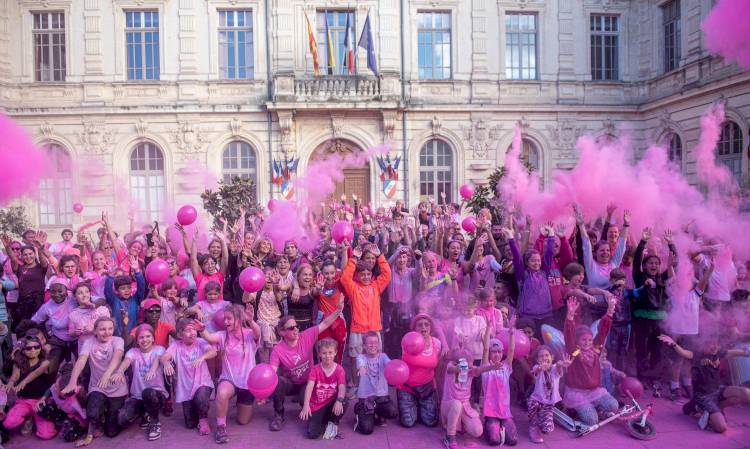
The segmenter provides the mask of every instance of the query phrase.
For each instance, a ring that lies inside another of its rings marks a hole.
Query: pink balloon
[[[387,381],[390,385],[399,386],[404,384],[408,379],[410,372],[408,365],[403,361],[399,359],[393,359],[387,363],[384,369],[384,374]]]
[[[631,377],[626,377],[622,379],[619,385],[619,390],[624,396],[629,397],[628,393],[636,400],[640,398],[644,391],[644,388],[642,384],[637,378]]]
[[[223,309],[214,313],[213,318],[213,322],[216,328],[220,330],[225,330],[226,326],[224,320],[224,311]]]
[[[515,344],[514,357],[522,358],[527,356],[530,352],[531,345],[528,337],[521,329],[515,329]],[[507,353],[510,343],[510,334],[509,329],[503,329],[498,332],[497,337],[503,344],[505,352]]]
[[[331,233],[332,237],[336,243],[341,243],[345,240],[351,241],[353,237],[354,233],[354,229],[348,221],[338,221],[332,226]]]
[[[80,214],[83,210],[84,208],[82,204],[78,202],[77,202],[73,204],[73,209],[75,213]]]
[[[275,369],[270,364],[260,363],[252,369],[248,377],[247,382],[248,390],[252,393],[256,400],[262,400],[270,397],[278,384],[278,376]]]
[[[147,266],[145,272],[145,277],[148,282],[153,285],[161,284],[170,277],[170,272],[169,265],[164,260],[160,259],[155,259],[150,262]]]
[[[196,221],[197,217],[197,210],[191,205],[186,205],[181,207],[178,211],[177,215],[177,219],[178,223],[184,226],[190,225]]]
[[[462,228],[466,231],[471,233],[475,231],[476,229],[476,221],[475,217],[471,216],[465,218],[464,219],[461,224]]]
[[[268,205],[268,209],[273,212],[277,204],[277,200],[272,198],[272,199],[269,200]]]
[[[474,194],[474,187],[468,183],[461,186],[459,191],[461,196],[464,200],[469,200]]]
[[[243,291],[250,293],[258,292],[264,287],[265,281],[265,275],[261,269],[254,267],[247,267],[239,274],[239,284]]]
[[[419,332],[411,331],[404,335],[402,339],[402,347],[408,354],[413,355],[418,355],[422,353],[424,349],[425,343],[424,338]]]

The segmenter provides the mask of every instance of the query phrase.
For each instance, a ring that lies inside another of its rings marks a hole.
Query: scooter
[[[653,403],[643,408],[631,394],[630,396],[631,403],[623,406],[618,412],[594,425],[588,425],[580,421],[574,419],[562,410],[558,408],[553,408],[553,416],[556,422],[568,430],[576,433],[576,437],[582,437],[589,434],[611,422],[617,420],[626,421],[626,427],[631,436],[638,439],[645,440],[650,440],[656,437],[656,427],[647,419],[652,413]]]

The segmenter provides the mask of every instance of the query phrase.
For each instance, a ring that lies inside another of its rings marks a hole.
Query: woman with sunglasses
[[[310,371],[312,367],[314,347],[320,333],[326,330],[336,321],[343,311],[344,303],[342,298],[336,310],[328,316],[318,325],[301,332],[298,324],[293,316],[288,315],[281,318],[277,327],[277,331],[283,340],[273,348],[270,359],[271,366],[276,370],[281,367],[278,384],[273,394],[274,416],[268,428],[273,431],[281,431],[284,421],[284,402],[286,397],[295,395],[301,400],[304,393]]]
[[[11,430],[20,427],[29,416],[33,416],[36,426],[36,434],[40,439],[49,440],[57,434],[54,424],[38,415],[35,408],[36,404],[43,396],[52,383],[47,374],[49,363],[43,350],[42,344],[38,339],[26,337],[19,341],[20,350],[13,357],[14,364],[12,374],[7,384],[2,387],[7,391],[14,391],[17,396],[16,402],[3,421],[4,428]]]

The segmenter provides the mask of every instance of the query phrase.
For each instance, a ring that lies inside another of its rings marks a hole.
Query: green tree
[[[225,219],[231,225],[240,217],[240,207],[244,207],[247,218],[258,213],[259,207],[257,200],[256,187],[254,182],[248,179],[244,179],[234,176],[230,182],[219,181],[216,191],[206,189],[201,195],[203,203],[203,208],[214,218],[214,226],[221,228],[222,224],[221,219]]]
[[[490,175],[488,179],[488,185],[476,187],[473,196],[466,203],[467,207],[476,215],[482,208],[488,208],[492,215],[492,221],[495,225],[501,223],[503,210],[501,212],[502,204],[501,199],[498,197],[497,190],[498,185],[506,173],[505,167],[497,167]],[[524,161],[524,165],[529,173],[533,172],[533,167]]]
[[[0,209],[0,230],[4,233],[10,233],[20,237],[24,231],[31,228],[31,224],[25,214],[25,208],[20,206],[16,206],[12,207],[9,207],[5,209]]]

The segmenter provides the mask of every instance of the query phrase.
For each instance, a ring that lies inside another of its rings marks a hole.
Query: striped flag
[[[335,71],[334,70],[336,66],[336,61],[334,49],[333,40],[330,33],[328,21],[328,16],[327,12],[324,12],[325,23],[326,43],[327,58],[328,74],[333,75]]]
[[[354,74],[355,69],[354,56],[354,50],[351,36],[353,32],[350,21],[351,14],[347,13],[347,16],[344,46],[345,47],[344,68],[346,68],[349,74]]]
[[[313,59],[314,73],[316,75],[320,75],[319,60],[318,61],[317,43],[315,37],[315,35],[308,17],[305,12],[305,16],[307,27],[309,44],[309,48]]]
[[[374,41],[372,36],[372,32],[369,11],[359,40],[358,46],[366,50],[367,52],[367,67],[378,77],[378,71],[374,48]]]

